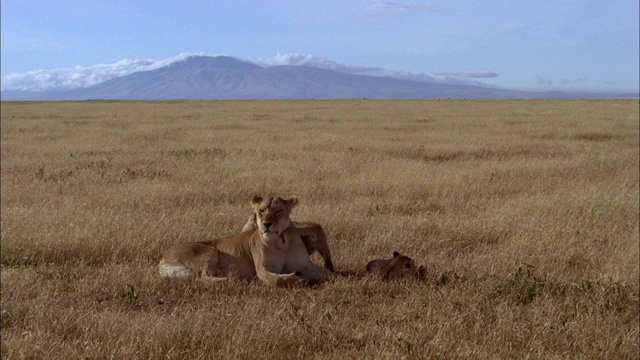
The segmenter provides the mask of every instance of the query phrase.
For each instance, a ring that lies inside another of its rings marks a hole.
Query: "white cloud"
[[[435,7],[428,5],[419,4],[413,3],[385,1],[379,0],[368,6],[368,10],[393,10],[397,11],[416,10],[422,10],[435,11]]]
[[[205,55],[184,53],[174,57],[158,61],[154,60],[142,60],[126,59],[110,64],[99,64],[91,66],[78,66],[70,68],[63,68],[31,71],[24,73],[12,73],[1,77],[1,90],[43,91],[46,90],[66,90],[87,87],[118,77],[127,75],[135,72],[153,70],[194,55]]]
[[[254,61],[259,65],[267,67],[274,66],[290,65],[318,67],[328,69],[334,69],[340,67],[341,65],[331,60],[321,58],[308,54],[301,54],[295,53],[281,54],[279,53],[275,56],[270,58]]]
[[[483,78],[492,78],[500,76],[493,71],[486,70],[484,71],[460,72],[450,72],[433,74],[434,76],[456,78],[466,79]]]
[[[348,74],[374,76],[381,77],[389,77],[397,79],[407,80],[431,83],[438,83],[481,86],[489,86],[486,84],[471,79],[475,78],[486,78],[499,76],[495,72],[489,71],[464,72],[440,74],[429,74],[406,71],[401,71],[372,67],[341,64],[331,60],[321,58],[308,54],[300,54],[296,53],[282,54],[278,53],[275,57],[255,61],[256,64],[267,67],[272,66],[284,65],[301,66],[310,66]]]
[[[332,60],[322,58],[314,56],[315,55],[294,53],[282,54],[278,53],[277,55],[271,58],[254,61],[256,64],[266,67],[283,65],[298,66],[306,66],[315,67],[323,69],[355,74],[371,75],[375,73],[381,73],[388,72],[388,70],[372,67],[357,66],[340,64]],[[382,74],[379,76],[386,76],[386,74]]]
[[[548,88],[552,86],[553,85],[553,81],[540,75],[537,75],[536,77],[536,81],[537,85],[543,87]]]
[[[412,2],[394,1],[389,1],[377,0],[362,8],[358,15],[367,18],[384,18],[388,17],[393,18],[403,18],[403,17],[425,12],[433,12],[438,11],[436,7],[432,5]]]

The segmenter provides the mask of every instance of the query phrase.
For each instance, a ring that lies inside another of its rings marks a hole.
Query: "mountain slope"
[[[328,70],[304,66],[276,66],[264,68],[227,57],[193,57],[156,70],[135,73],[108,81],[88,88],[73,90],[56,96],[58,100],[115,99],[161,100],[176,99],[327,99],[354,98],[436,98],[440,97],[491,98],[521,97],[525,95],[515,91],[479,87],[452,85],[431,84],[380,77],[346,74]]]
[[[519,98],[569,98],[574,96],[560,92],[529,92],[477,86],[425,83],[391,78],[349,74],[330,70],[304,66],[281,66],[263,67],[229,57],[194,56],[155,70],[138,72],[106,81],[90,87],[76,89],[64,92],[42,92],[38,93],[18,92],[2,92],[2,100],[90,100],[94,99],[111,100],[228,99],[323,99],[378,98],[400,99],[461,98],[476,99],[489,98],[496,99]],[[597,97],[583,94],[579,97]]]

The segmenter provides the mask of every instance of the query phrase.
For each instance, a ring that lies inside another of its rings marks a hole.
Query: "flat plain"
[[[634,359],[638,357],[639,101],[350,101],[7,102],[1,104],[1,351],[3,359],[44,359],[110,358],[125,359],[292,358],[581,359]],[[321,222],[327,233],[336,269],[352,274],[315,287],[271,288],[258,283],[214,283],[199,279],[161,279],[156,270],[160,252],[174,243],[211,239],[240,231],[250,212],[249,201],[254,194],[300,197],[292,219]],[[368,260],[390,256],[395,249],[428,268],[428,278],[389,282],[361,274]]]

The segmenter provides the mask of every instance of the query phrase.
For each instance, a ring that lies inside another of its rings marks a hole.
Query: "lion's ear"
[[[298,202],[298,197],[296,196],[292,196],[285,200],[289,208],[293,208]]]
[[[263,199],[262,197],[258,195],[254,195],[251,200],[251,203],[252,207],[257,208],[259,204],[263,201]]]
[[[393,254],[394,259],[395,257],[399,257],[401,255],[398,251],[394,251]]]

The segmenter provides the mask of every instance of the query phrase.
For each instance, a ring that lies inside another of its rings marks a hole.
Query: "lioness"
[[[310,256],[317,251],[323,259],[325,268],[333,272],[335,272],[331,257],[330,250],[325,232],[320,224],[312,222],[294,222],[293,223],[298,231],[298,233],[305,245],[309,256]],[[257,227],[255,211],[251,215],[242,229],[242,231],[246,231],[254,229]]]
[[[397,278],[413,276],[424,277],[427,269],[422,266],[416,267],[414,260],[407,256],[401,254],[397,251],[393,251],[393,257],[389,259],[375,259],[369,262],[366,267],[366,272],[381,275],[386,280],[392,280]]]
[[[331,272],[312,263],[309,258],[307,250],[290,218],[291,209],[299,202],[295,196],[286,199],[270,197],[264,199],[256,194],[251,201],[255,216],[256,228],[231,236],[208,241],[177,244],[164,251],[159,266],[160,275],[167,277],[175,277],[193,275],[223,280],[231,276],[246,280],[257,278],[269,285],[284,285],[308,281],[313,282],[323,281],[332,276]]]

